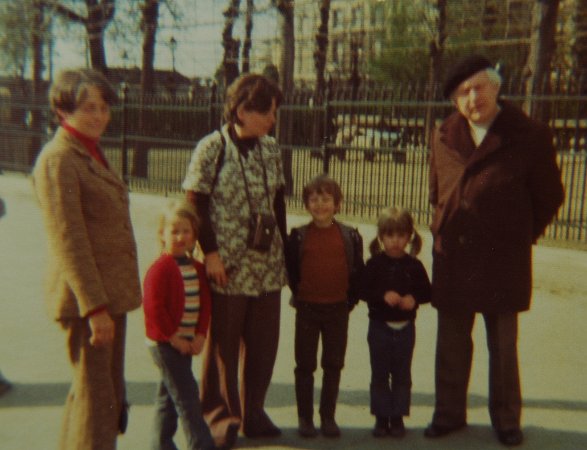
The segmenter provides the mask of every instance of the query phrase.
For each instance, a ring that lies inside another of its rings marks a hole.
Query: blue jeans
[[[156,408],[152,450],[177,450],[173,437],[177,429],[178,416],[181,421],[188,445],[189,450],[214,448],[214,443],[207,425],[202,416],[198,385],[192,371],[192,356],[181,354],[168,343],[158,343],[154,346],[150,346],[150,351],[154,361],[161,373],[162,380],[159,384],[155,402]]]
[[[413,321],[400,330],[391,329],[385,322],[376,320],[369,320],[368,341],[372,374],[370,387],[371,413],[376,416],[391,417],[409,416],[412,383],[411,374],[411,365],[415,341],[415,326]]]

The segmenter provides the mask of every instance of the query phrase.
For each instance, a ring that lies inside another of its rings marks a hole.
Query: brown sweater
[[[348,287],[348,271],[344,245],[341,233],[337,226],[332,225],[327,228],[318,228],[312,223],[308,228],[303,244],[300,276],[300,282],[298,288],[298,296],[300,300],[313,303],[333,303],[346,301]]]

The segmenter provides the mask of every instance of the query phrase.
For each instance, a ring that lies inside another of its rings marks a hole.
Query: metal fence
[[[327,172],[342,185],[344,196],[341,214],[348,217],[372,221],[385,206],[402,205],[410,210],[418,224],[429,224],[431,212],[428,201],[428,152],[427,138],[432,127],[452,110],[446,101],[432,100],[426,87],[406,86],[356,89],[330,86],[324,94],[317,97],[312,90],[299,89],[288,95],[281,107],[275,133],[281,145],[286,176],[289,211],[303,210],[301,194],[304,183],[317,174]],[[158,192],[167,195],[181,195],[181,184],[194,147],[198,140],[220,125],[222,109],[220,97],[213,87],[183,96],[160,95],[145,99],[121,91],[121,101],[113,110],[112,122],[102,144],[108,158],[134,191]],[[547,230],[547,238],[572,243],[587,244],[586,182],[587,178],[587,97],[579,93],[575,84],[565,84],[547,95],[519,96],[509,85],[504,86],[504,95],[519,104],[530,100],[544,111],[553,130],[566,192],[566,200],[555,221]],[[23,101],[0,95],[0,169],[29,172],[38,151],[51,134],[50,114],[46,102]]]

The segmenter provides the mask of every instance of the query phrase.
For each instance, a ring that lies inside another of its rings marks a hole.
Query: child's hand
[[[190,342],[191,346],[191,354],[194,355],[198,355],[202,352],[204,345],[206,337],[204,335],[200,334],[196,334],[194,340]]]
[[[416,307],[416,302],[415,298],[411,295],[407,295],[403,297],[402,297],[399,304],[399,308],[402,310],[412,310]]]
[[[183,355],[188,355],[192,353],[191,346],[191,342],[177,335],[175,335],[170,338],[169,342],[173,348],[174,348],[178,351]]]
[[[401,301],[401,297],[397,292],[393,291],[386,291],[384,295],[384,299],[385,303],[392,307],[399,305]]]

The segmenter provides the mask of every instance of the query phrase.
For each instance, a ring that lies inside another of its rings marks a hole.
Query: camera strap
[[[253,214],[254,209],[252,205],[245,168],[244,169],[243,157],[239,149],[237,147],[237,152],[239,156],[239,161],[243,177],[247,199],[249,206],[250,213]],[[263,174],[263,179],[266,197],[269,209],[267,210],[270,214],[272,210],[269,196],[269,191],[266,170],[262,153],[262,148],[260,144],[257,144],[259,148],[259,152],[261,163],[262,170]],[[253,151],[248,153],[254,158]]]

